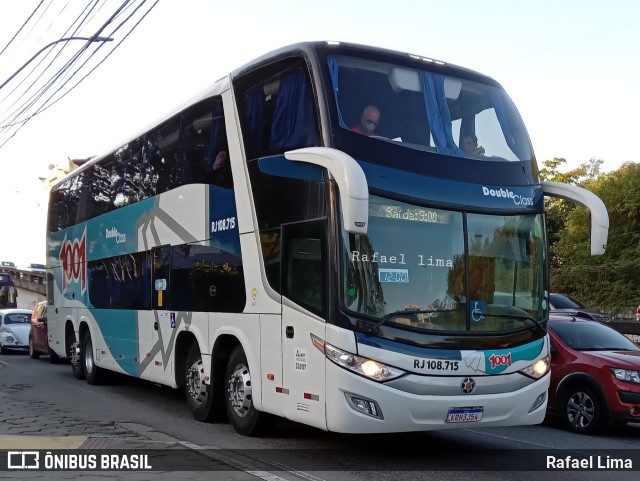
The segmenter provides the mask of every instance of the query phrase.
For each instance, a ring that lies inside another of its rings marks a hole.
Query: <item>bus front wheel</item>
[[[251,375],[245,353],[241,346],[236,346],[230,355],[225,377],[226,399],[227,414],[234,429],[240,434],[248,436],[258,436],[266,434],[272,429],[275,419],[272,415],[258,411],[254,408]]]

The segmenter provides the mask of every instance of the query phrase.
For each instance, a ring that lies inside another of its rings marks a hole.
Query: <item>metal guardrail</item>
[[[619,332],[623,334],[631,340],[636,343],[640,343],[640,321],[632,320],[615,320],[606,322],[606,324]]]

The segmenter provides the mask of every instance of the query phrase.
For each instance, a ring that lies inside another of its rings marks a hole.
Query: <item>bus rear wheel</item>
[[[236,346],[230,355],[225,377],[226,401],[227,414],[234,429],[240,434],[248,436],[259,436],[267,434],[271,431],[276,419],[270,414],[258,411],[254,408],[251,375],[246,356],[241,346]]]
[[[102,368],[98,367],[95,363],[92,341],[90,333],[87,331],[83,340],[83,349],[81,349],[81,354],[82,366],[86,380],[90,385],[97,385],[101,383],[104,373]]]
[[[205,369],[198,343],[194,342],[189,349],[185,365],[185,370],[184,374],[186,399],[193,418],[199,421],[206,422],[219,419],[221,411],[223,413],[223,406],[215,400],[213,389],[213,382],[205,383]]]
[[[84,380],[85,378],[83,367],[82,368],[83,360],[82,349],[78,342],[74,341],[68,348],[69,357],[73,374],[76,379],[80,380]]]

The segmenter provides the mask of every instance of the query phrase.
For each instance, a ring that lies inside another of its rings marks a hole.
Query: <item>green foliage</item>
[[[593,159],[568,173],[560,173],[559,169],[566,160],[557,158],[545,162],[540,174],[542,179],[575,184],[592,191],[602,199],[608,211],[610,225],[607,249],[605,255],[592,257],[590,253],[590,224],[589,213],[585,208],[563,201],[552,200],[547,203],[547,219],[551,256],[551,291],[569,293],[591,307],[615,314],[625,312],[640,302],[640,164],[628,163],[610,173],[601,173],[602,160]]]

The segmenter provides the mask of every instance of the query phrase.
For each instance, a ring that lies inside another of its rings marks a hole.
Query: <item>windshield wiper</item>
[[[409,315],[424,314],[444,312],[448,312],[449,311],[435,310],[422,310],[416,309],[414,310],[406,309],[395,311],[386,315],[371,328],[375,330],[385,324],[390,320],[395,317],[403,315]],[[532,317],[528,316],[507,315],[491,314],[482,314],[482,316],[498,318],[517,319],[527,320],[531,322],[542,331],[546,331],[545,330],[541,323]]]
[[[529,316],[508,315],[488,314],[481,314],[482,316],[499,318],[516,319],[528,320],[535,324],[540,330],[545,331],[545,330],[541,323],[534,318]]]
[[[421,310],[417,309],[413,310],[409,309],[405,309],[399,310],[386,315],[378,322],[374,325],[372,329],[376,329],[380,327],[386,323],[391,319],[397,316],[403,315],[409,315],[424,314],[440,312],[445,312],[447,311],[435,310]]]

